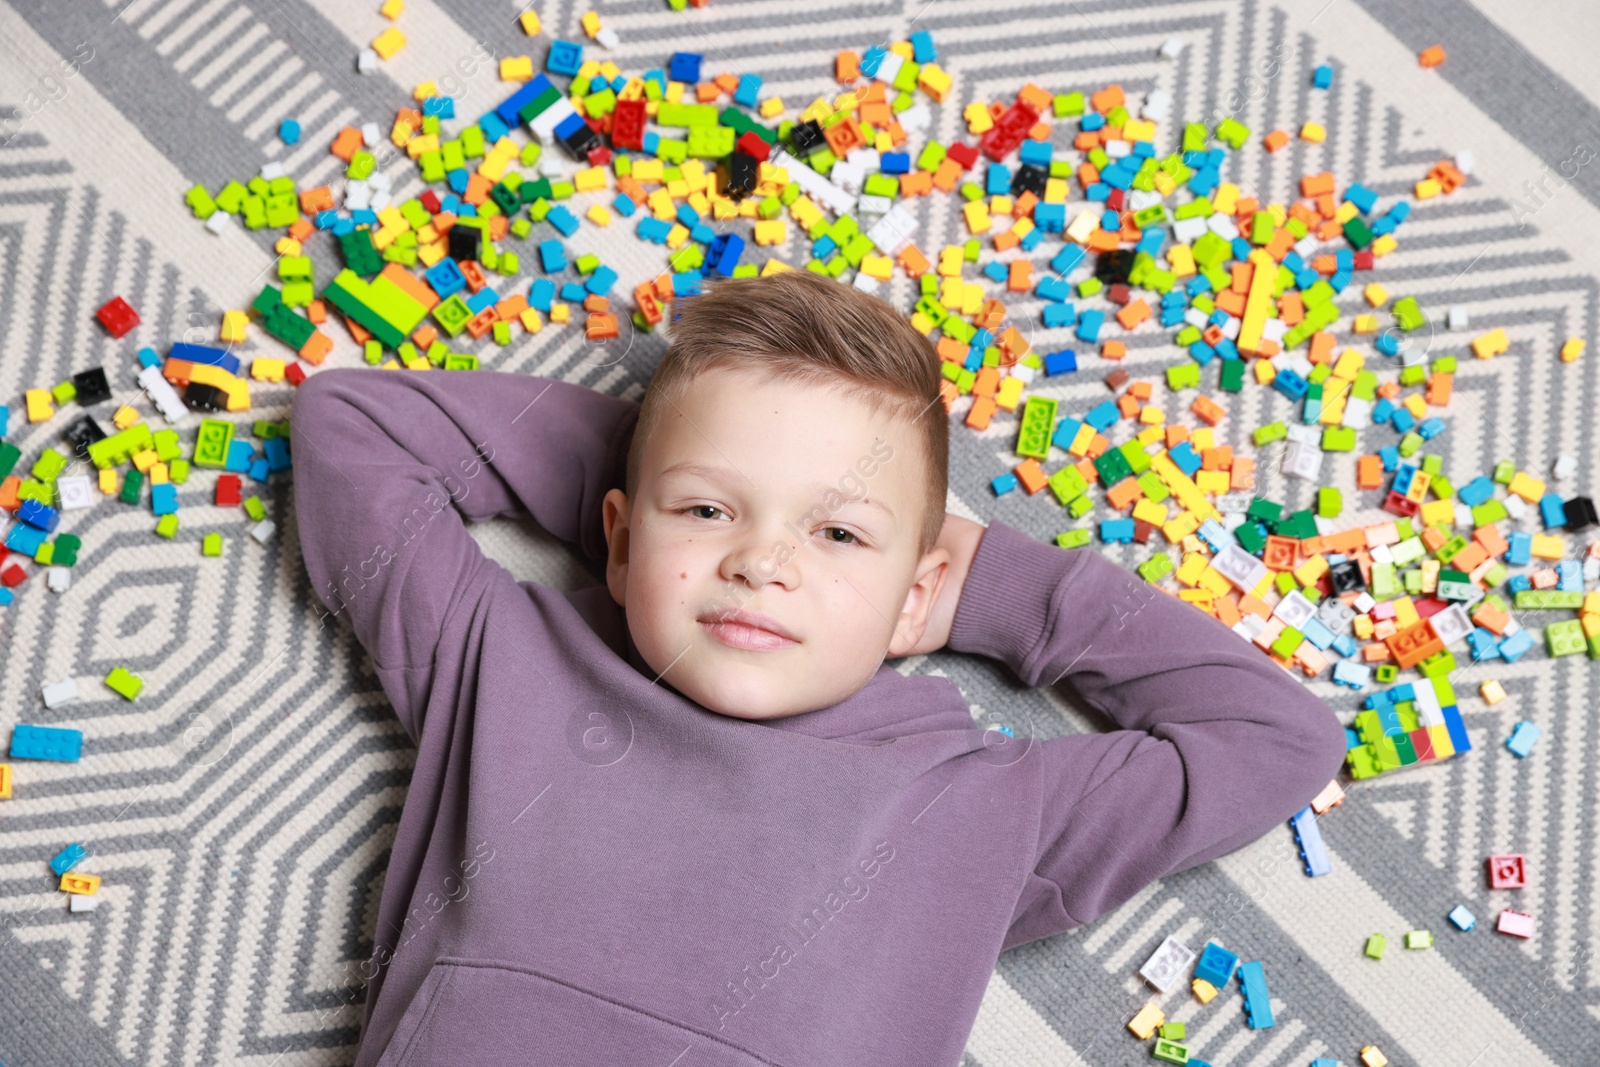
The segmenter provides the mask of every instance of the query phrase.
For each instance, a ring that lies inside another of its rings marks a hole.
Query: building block
[[[1251,961],[1241,964],[1237,975],[1244,1001],[1247,1025],[1254,1030],[1272,1027],[1274,1023],[1262,962]]]
[[[1388,939],[1382,933],[1373,933],[1367,940],[1364,951],[1365,955],[1374,959],[1381,959],[1385,953]]]
[[[139,325],[141,320],[136,310],[121,297],[116,296],[97,310],[96,317],[112,336],[119,339]]]
[[[49,865],[53,873],[60,876],[69,872],[84,858],[89,854],[79,843],[70,843],[49,861]]]
[[[1317,822],[1317,817],[1309,805],[1292,816],[1290,822],[1306,874],[1312,877],[1328,874],[1331,870],[1331,862]]]
[[[1529,721],[1523,720],[1516,724],[1510,737],[1506,742],[1507,749],[1520,758],[1525,758],[1530,755],[1533,746],[1541,735],[1542,731],[1540,727]]]
[[[1129,1030],[1143,1040],[1148,1040],[1155,1036],[1157,1030],[1165,1020],[1164,1013],[1158,1005],[1153,1002],[1146,1004],[1127,1025]]]
[[[41,759],[68,762],[78,762],[81,756],[82,744],[82,734],[80,730],[19,724],[14,727],[9,755],[13,758]]]
[[[1450,922],[1463,932],[1470,931],[1475,927],[1476,919],[1472,912],[1463,905],[1457,905],[1448,915]]]
[[[1527,886],[1526,858],[1521,854],[1490,855],[1486,862],[1491,889],[1521,889]]]
[[[1143,979],[1163,993],[1168,993],[1182,980],[1184,973],[1195,958],[1195,953],[1180,941],[1168,936],[1140,969],[1139,974]]]
[[[116,667],[108,675],[105,680],[106,685],[129,701],[136,699],[142,690],[144,683],[141,678],[129,672],[126,668]]]
[[[1208,942],[1204,948],[1195,969],[1195,977],[1201,979],[1218,988],[1225,986],[1233,974],[1238,962],[1238,956],[1213,942]]]
[[[1510,909],[1504,909],[1499,915],[1496,928],[1498,932],[1523,939],[1527,939],[1533,936],[1535,926],[1533,917],[1529,914],[1517,912]]]

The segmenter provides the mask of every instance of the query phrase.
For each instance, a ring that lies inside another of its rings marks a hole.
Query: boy
[[[1155,879],[1238,849],[1284,821],[1337,773],[1344,732],[1321,702],[1217,621],[1157,591],[1092,551],[1061,551],[997,522],[987,527],[944,515],[948,431],[933,348],[893,309],[849,287],[798,271],[725,283],[685,301],[642,407],[571,384],[520,375],[323,371],[301,387],[294,414],[297,510],[306,565],[318,595],[364,645],[418,756],[384,887],[356,1064],[917,1065],[958,1063],[999,951],[1094,920]],[[1041,741],[978,729],[958,689],[941,676],[903,676],[883,660],[942,647],[1000,658],[1031,686],[1066,679],[1120,729]],[[605,565],[606,584],[568,594],[516,580],[482,554],[462,522],[523,513]]]

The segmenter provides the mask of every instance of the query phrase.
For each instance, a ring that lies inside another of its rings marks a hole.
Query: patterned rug
[[[210,476],[181,488],[182,525],[172,541],[155,536],[146,510],[103,503],[64,520],[84,544],[66,592],[30,579],[0,616],[0,731],[22,722],[80,727],[89,739],[81,764],[18,763],[16,796],[0,806],[0,1060],[7,1064],[349,1064],[377,904],[413,757],[366,659],[345,629],[323,627],[299,557],[288,473],[255,485],[276,532],[258,544],[241,509],[213,507]],[[1595,494],[1597,353],[1563,364],[1555,354],[1567,336],[1597,337],[1594,249],[1600,246],[1600,85],[1590,57],[1600,18],[1589,4],[1379,0],[1105,2],[1101,0],[721,0],[677,14],[661,0],[594,0],[621,43],[607,55],[628,73],[661,65],[674,50],[703,52],[711,69],[756,72],[794,107],[830,90],[833,54],[930,30],[955,84],[931,131],[948,143],[969,101],[1007,99],[1029,79],[1053,91],[1169,92],[1171,123],[1236,117],[1257,132],[1229,161],[1223,177],[1287,200],[1300,174],[1326,169],[1390,198],[1404,196],[1437,160],[1471,150],[1477,167],[1455,194],[1419,202],[1373,279],[1429,310],[1431,353],[1463,355],[1445,435],[1429,445],[1457,486],[1503,459],[1541,474],[1563,453],[1580,461],[1559,492]],[[1219,942],[1266,966],[1276,1027],[1246,1029],[1236,988],[1203,1007],[1180,989],[1163,1003],[1212,1067],[1351,1063],[1372,1043],[1398,1065],[1591,1065],[1600,1060],[1596,671],[1583,656],[1551,661],[1538,649],[1513,665],[1464,667],[1454,680],[1474,752],[1359,783],[1322,823],[1334,871],[1313,880],[1300,871],[1287,827],[1232,855],[1162,881],[1092,925],[1002,956],[962,1062],[994,1066],[1133,1063],[1147,1057],[1124,1025],[1151,994],[1135,973],[1164,937]],[[27,424],[22,393],[103,366],[115,394],[95,414],[140,401],[135,350],[214,338],[222,310],[245,308],[274,267],[269,231],[208,233],[183,205],[185,189],[247,179],[275,160],[306,189],[338,174],[327,145],[343,125],[390,121],[418,83],[434,79],[470,116],[507,96],[493,59],[528,53],[541,65],[551,36],[577,39],[589,1],[539,0],[546,33],[530,42],[516,26],[514,0],[410,1],[397,22],[410,43],[373,73],[357,74],[355,56],[387,25],[377,6],[300,0],[83,0],[0,6],[0,395],[26,462],[59,440],[64,420]],[[569,327],[478,350],[490,368],[556,376],[636,399],[663,345],[640,334],[598,349]],[[1069,524],[1052,502],[988,489],[1014,460],[1015,420],[998,417],[988,432],[952,428],[951,510],[1052,538]],[[1047,737],[1099,727],[1060,691],[1023,689],[995,663],[942,654],[900,666],[954,678],[975,707]],[[528,526],[500,520],[474,532],[517,576],[572,590],[595,580],[565,547]],[[90,846],[104,884],[97,912],[70,915],[42,867],[69,840]],[[630,288],[662,265],[627,227],[584,232]],[[1292,411],[1284,397],[1253,385],[1234,398],[1219,434],[1229,442]],[[1179,355],[1164,330],[1131,335],[1125,370],[1154,380]],[[924,251],[962,234],[958,199],[914,200]],[[1485,856],[1524,852],[1534,878],[1516,895],[1485,888]],[[1078,411],[1105,398],[1101,373],[1087,369],[1039,387]],[[1342,519],[1377,521],[1377,494],[1354,490],[1353,463],[1324,466],[1351,505]],[[1263,463],[1259,492],[1296,508],[1310,505],[1313,488]],[[140,310],[142,325],[114,341],[92,313],[116,293]],[[293,387],[255,383],[249,421],[287,418]],[[1538,934],[1522,943],[1487,928],[1506,905],[1535,914]],[[1327,140],[1264,152],[1260,133],[1323,123]],[[1518,761],[1502,743],[1521,718],[1545,730],[1533,756]],[[1490,361],[1471,360],[1465,344],[1494,326],[1506,329],[1511,348]],[[118,665],[146,680],[131,705],[100,682]],[[1361,698],[1323,679],[1311,684],[1347,722]],[[78,701],[47,710],[40,688],[75,678]],[[403,158],[391,167],[397,201],[422,188]],[[1400,948],[1403,932],[1423,927],[1438,939],[1426,952]],[[1460,903],[1481,918],[1465,935],[1444,919]],[[1070,332],[1035,328],[1036,349],[1066,347]],[[1416,54],[1437,42],[1449,53],[1442,67],[1421,69]],[[227,541],[221,559],[201,556],[200,538],[216,529]],[[1151,552],[1136,544],[1102,549],[1130,567]],[[361,363],[342,330],[330,366]],[[1489,707],[1475,693],[1492,676],[1509,698]],[[241,354],[284,355],[278,343],[255,335]],[[1374,931],[1391,939],[1382,962],[1361,952]],[[276,136],[286,116],[305,129],[294,147]],[[798,237],[772,253],[796,265],[805,257]],[[1311,88],[1313,66],[1335,69],[1330,90]],[[899,278],[888,298],[909,307],[912,289]],[[1448,329],[1448,308],[1464,308],[1471,326]],[[318,278],[337,268],[318,242]],[[1339,300],[1348,314],[1361,303],[1356,285]]]

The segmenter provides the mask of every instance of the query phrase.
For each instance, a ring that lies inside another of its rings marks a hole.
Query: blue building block
[[[1008,472],[1000,475],[991,480],[991,487],[997,497],[1013,491],[1018,488],[1019,483],[1016,475]]]
[[[1336,684],[1360,690],[1370,683],[1371,675],[1371,667],[1367,665],[1344,660],[1334,664],[1333,679]]]
[[[446,256],[425,272],[424,277],[441,299],[446,299],[466,287],[466,279],[455,260]]]
[[[1306,874],[1312,877],[1328,874],[1331,870],[1331,862],[1314,813],[1309,805],[1291,817],[1290,822]]]
[[[1479,475],[1458,489],[1457,494],[1459,500],[1470,507],[1474,507],[1485,502],[1493,496],[1494,490],[1494,484],[1487,476]]]
[[[1185,440],[1168,450],[1168,456],[1182,471],[1186,476],[1191,477],[1199,470],[1203,462],[1202,457],[1194,452],[1191,441]]]
[[[170,483],[166,483],[151,486],[151,504],[153,514],[159,516],[174,513],[178,507],[176,486]]]
[[[19,523],[12,526],[5,539],[5,547],[20,554],[32,557],[49,536],[45,531],[25,524]]]
[[[1472,746],[1465,729],[1464,723],[1456,705],[1444,705],[1441,709],[1441,714],[1444,719],[1448,734],[1456,754],[1460,754],[1471,750]]]
[[[47,534],[55,531],[59,523],[60,516],[57,510],[36,500],[23,500],[16,514],[18,519]]]
[[[301,133],[300,123],[293,119],[285,119],[280,123],[279,132],[280,140],[287,145],[297,144],[300,139]]]
[[[249,468],[249,476],[258,483],[265,483],[268,479],[270,472],[270,466],[263,455],[254,459]]]
[[[1532,534],[1524,531],[1515,531],[1508,536],[1508,548],[1505,559],[1508,564],[1515,565],[1528,565],[1531,561],[1531,554]]]
[[[269,439],[264,443],[265,458],[271,471],[277,472],[289,469],[292,464],[289,441],[281,437]]]
[[[1097,405],[1085,414],[1084,420],[1096,430],[1102,432],[1120,418],[1121,413],[1114,402],[1107,400]]]
[[[1090,343],[1098,343],[1100,331],[1106,314],[1100,310],[1084,310],[1079,317],[1075,332],[1078,339]]]
[[[1065,349],[1045,355],[1043,363],[1046,377],[1076,371],[1078,368],[1075,351],[1070,349]]]
[[[1131,543],[1136,531],[1135,521],[1131,518],[1103,519],[1100,524],[1100,533],[1102,540],[1108,543]]]
[[[1044,325],[1048,328],[1060,328],[1073,325],[1077,318],[1075,306],[1070,303],[1049,303],[1042,310],[1042,318]]]
[[[675,297],[681,297],[697,295],[702,291],[702,274],[698,271],[691,270],[687,271],[677,272],[672,275],[672,282]]]
[[[1315,68],[1313,74],[1313,84],[1316,89],[1327,89],[1331,87],[1333,81],[1334,71],[1331,66],[1324,64]]]
[[[1466,636],[1471,657],[1474,662],[1478,662],[1499,657],[1498,649],[1499,638],[1490,631],[1481,627],[1476,627]]]
[[[68,873],[83,859],[89,854],[79,843],[70,843],[48,862],[52,871],[59,877]]]
[[[1524,720],[1517,723],[1514,728],[1511,736],[1506,742],[1507,749],[1520,758],[1527,757],[1542,733],[1542,729],[1532,722]]]
[[[619,277],[616,271],[603,265],[596,269],[590,277],[585,287],[589,293],[601,296],[607,296],[614,286]]]
[[[171,357],[190,362],[220,367],[231,374],[237,375],[240,368],[240,360],[225,349],[183,342],[173,343],[169,353]]]
[[[1076,419],[1067,416],[1061,418],[1052,434],[1052,443],[1063,450],[1069,449],[1083,423]]]
[[[937,59],[937,50],[929,31],[923,30],[912,34],[909,40],[913,50],[913,61],[919,64],[929,63]]]
[[[493,289],[486,286],[470,296],[465,301],[471,311],[476,315],[493,306],[501,299]],[[577,286],[576,295],[568,298],[582,301],[583,297],[582,286]]]
[[[432,115],[444,119],[451,119],[455,118],[454,98],[449,96],[434,96],[425,98],[422,102],[422,112],[424,116]]]
[[[1239,961],[1237,955],[1219,946],[1214,942],[1208,942],[1201,954],[1195,968],[1195,977],[1206,981],[1221,990],[1232,976]]]
[[[557,40],[553,40],[551,45],[546,64],[547,71],[568,76],[576,76],[581,65],[583,48],[580,43]]]
[[[224,470],[233,473],[247,473],[254,458],[253,449],[248,442],[236,438],[229,442],[228,452],[224,465]]]
[[[552,273],[566,269],[567,263],[564,248],[559,240],[549,239],[540,243],[539,250],[543,269],[548,273]]]
[[[66,762],[78,762],[81,756],[82,734],[80,730],[19,724],[14,727],[9,754],[11,758],[21,758],[51,760]]]
[[[1539,507],[1541,519],[1546,529],[1561,527],[1565,526],[1566,522],[1565,510],[1561,496],[1556,493],[1547,493],[1539,500]]]
[[[763,80],[760,75],[752,74],[741,74],[733,98],[735,102],[747,107],[753,108],[757,106],[759,94]]]
[[[1259,961],[1251,961],[1241,965],[1237,976],[1243,997],[1247,1026],[1253,1029],[1271,1028],[1274,1023],[1267,986],[1265,982],[1263,964]]]
[[[1472,912],[1463,905],[1457,905],[1449,914],[1448,918],[1458,929],[1464,932],[1472,930],[1475,926],[1476,919]]]
[[[570,281],[563,284],[560,291],[560,298],[565,301],[572,302],[582,302],[587,295],[587,291],[583,285],[575,281]]]
[[[700,71],[703,57],[699,54],[680,52],[676,52],[670,58],[668,70],[668,77],[673,81],[693,84],[700,82]]]
[[[551,208],[546,216],[546,220],[565,236],[570,237],[579,229],[579,221],[563,206],[558,205]]]
[[[529,292],[529,303],[533,308],[548,313],[551,309],[556,292],[555,284],[547,279],[537,279],[531,284]]]

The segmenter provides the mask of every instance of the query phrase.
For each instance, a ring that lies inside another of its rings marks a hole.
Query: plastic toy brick
[[[67,874],[84,858],[89,854],[79,843],[70,843],[49,861],[49,865],[53,873],[59,876]]]
[[[1187,1047],[1180,1043],[1162,1037],[1157,1039],[1152,1051],[1153,1058],[1166,1063],[1182,1065],[1191,1063]]]
[[[142,690],[144,683],[141,677],[131,674],[126,668],[118,667],[112,670],[105,679],[106,685],[129,701],[136,699]]]
[[[82,734],[80,730],[19,724],[14,728],[9,755],[13,758],[41,759],[68,762],[79,762],[82,749]]]
[[[1459,929],[1464,932],[1474,929],[1476,923],[1476,919],[1472,912],[1462,905],[1458,905],[1448,914],[1449,921]]]
[[[1530,755],[1534,745],[1542,733],[1542,729],[1534,723],[1524,720],[1516,724],[1511,735],[1506,742],[1507,749],[1520,758],[1525,758]]]
[[[75,894],[91,895],[97,893],[101,880],[99,875],[84,875],[68,873],[61,876],[59,887],[62,891]]]
[[[1413,930],[1407,932],[1405,936],[1406,948],[1410,950],[1424,949],[1432,946],[1434,942],[1433,934],[1426,930]]]
[[[1312,877],[1328,874],[1331,870],[1330,859],[1318,825],[1316,815],[1309,805],[1295,814],[1290,820],[1297,846],[1307,875]]]
[[[1156,1033],[1165,1020],[1165,1014],[1156,1003],[1152,1002],[1146,1004],[1127,1025],[1129,1030],[1143,1040],[1150,1040]]]
[[[117,296],[99,308],[95,316],[113,337],[120,338],[140,324],[140,316],[122,297]]]
[[[1367,940],[1364,951],[1365,955],[1375,960],[1382,959],[1385,953],[1388,939],[1382,933],[1374,933]]]
[[[1375,1046],[1369,1045],[1363,1047],[1360,1051],[1360,1056],[1363,1067],[1387,1067],[1388,1062],[1387,1057]]]
[[[1164,994],[1169,992],[1179,984],[1189,966],[1195,960],[1195,953],[1181,942],[1168,936],[1141,968],[1139,972],[1140,977]]]
[[[1499,914],[1496,926],[1497,931],[1518,938],[1527,939],[1533,936],[1535,925],[1531,914],[1517,912],[1510,909],[1505,909]]]
[[[1525,888],[1527,884],[1526,863],[1525,856],[1521,854],[1508,854],[1504,855],[1491,855],[1486,862],[1491,889],[1518,889]]]
[[[1238,956],[1213,942],[1207,942],[1195,967],[1195,977],[1203,980],[1220,989],[1230,980],[1238,963]]]
[[[1240,965],[1237,976],[1244,1002],[1247,1026],[1253,1029],[1271,1028],[1274,1024],[1262,962],[1250,961]]]

